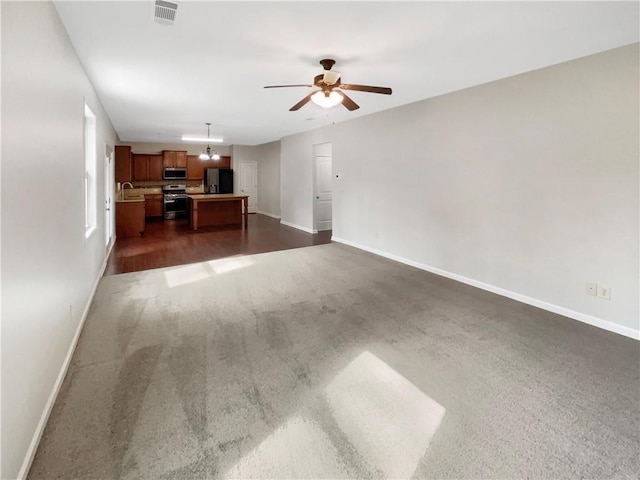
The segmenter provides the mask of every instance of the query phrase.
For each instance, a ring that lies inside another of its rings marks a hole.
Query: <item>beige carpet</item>
[[[70,368],[28,478],[61,479],[323,478],[637,478],[640,471],[640,351],[638,342],[338,244],[324,245],[103,278]]]

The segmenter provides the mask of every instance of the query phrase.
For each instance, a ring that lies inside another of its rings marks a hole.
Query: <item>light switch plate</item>
[[[598,297],[603,299],[610,300],[611,298],[611,291],[610,287],[601,285],[598,288]]]
[[[593,282],[588,282],[587,285],[586,291],[588,295],[597,296],[598,294],[598,287],[597,283]]]

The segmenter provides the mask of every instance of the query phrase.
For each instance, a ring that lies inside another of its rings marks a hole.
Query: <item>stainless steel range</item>
[[[188,211],[188,197],[186,191],[186,185],[182,184],[178,184],[174,185],[164,185],[163,190],[164,197],[163,204],[163,209],[164,219],[184,218],[187,217]]]

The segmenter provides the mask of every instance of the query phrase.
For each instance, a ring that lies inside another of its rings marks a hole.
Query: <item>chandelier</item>
[[[207,127],[207,146],[199,156],[199,160],[216,160],[216,161],[220,159],[220,155],[214,150],[212,150],[209,144],[210,140],[210,128],[211,122],[206,123]]]

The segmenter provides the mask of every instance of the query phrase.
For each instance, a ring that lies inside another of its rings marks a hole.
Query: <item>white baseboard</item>
[[[270,213],[263,211],[258,210],[256,213],[271,217],[277,219],[281,219],[281,216]]]
[[[284,225],[298,229],[304,231],[308,233],[315,234],[319,232],[315,229],[310,229],[306,227],[305,227],[281,220],[280,223]]]
[[[43,433],[65,377],[69,367],[81,333],[100,281],[106,269],[108,259],[115,243],[113,239],[102,266],[94,284],[88,300],[83,311],[81,318],[57,378],[40,419],[17,478],[20,480],[26,479]]]
[[[354,247],[401,263],[451,279],[533,306],[609,331],[640,341],[640,330],[636,330],[619,324],[586,314],[578,312],[531,297],[514,292],[479,281],[411,260],[376,249],[334,236],[330,240]]]

